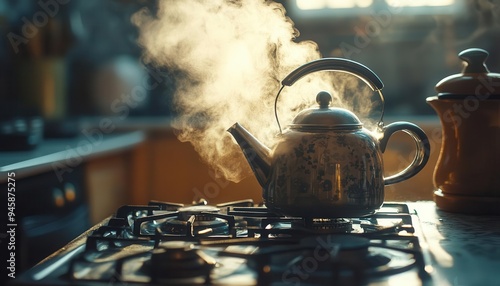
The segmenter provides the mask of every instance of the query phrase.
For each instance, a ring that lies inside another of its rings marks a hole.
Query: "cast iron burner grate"
[[[147,237],[155,239],[168,238],[173,239],[182,237],[188,239],[205,237],[218,238],[254,237],[267,238],[302,236],[306,235],[335,233],[342,234],[356,233],[365,235],[388,234],[404,231],[408,233],[415,232],[408,207],[403,204],[384,204],[382,210],[367,218],[308,218],[286,217],[275,214],[264,207],[256,207],[251,200],[246,200],[226,203],[215,206],[207,205],[206,201],[202,200],[196,204],[185,206],[181,204],[154,201],[144,206],[136,206],[130,205],[119,208],[115,215],[101,231],[108,231],[107,236],[125,238]],[[380,225],[378,221],[383,219],[395,220],[398,222],[388,225]]]
[[[425,268],[425,263],[417,237],[399,237],[395,236],[385,237],[385,242],[373,242],[367,238],[350,235],[323,235],[303,238],[298,244],[271,246],[250,254],[233,251],[224,251],[218,254],[222,256],[243,258],[251,262],[258,273],[258,285],[270,285],[276,281],[280,281],[293,284],[302,282],[306,285],[365,285],[368,278],[385,277],[402,273],[416,267],[421,281],[429,281],[430,277]],[[394,247],[388,242],[392,240],[400,243],[401,239],[413,248]]]
[[[45,285],[60,285],[98,282],[107,285],[110,281],[130,285],[159,285],[168,284],[197,285],[236,285],[238,280],[223,280],[241,276],[251,285],[272,285],[287,282],[304,285],[360,285],[378,279],[411,272],[423,282],[430,280],[425,268],[427,264],[414,225],[414,216],[405,204],[386,204],[374,215],[363,218],[347,218],[341,219],[284,217],[271,212],[263,206],[255,206],[251,199],[210,206],[205,200],[189,206],[179,204],[155,201],[143,206],[124,206],[118,209],[116,214],[90,230],[72,243],[79,245],[69,259],[63,257],[70,254],[61,249],[60,261],[54,258],[54,274],[46,272],[52,267],[44,267],[44,275],[51,278]],[[46,279],[35,279],[39,285]]]
[[[190,206],[185,206],[181,204],[153,202],[146,206],[123,206],[117,212],[115,218],[120,219],[126,219],[131,227],[133,236],[140,237],[156,237],[160,236],[195,237],[214,235],[230,236],[235,237],[238,228],[247,222],[240,221],[236,221],[234,216],[225,214],[221,212],[219,207],[207,205],[206,200],[202,200]],[[235,201],[233,205],[253,205],[253,201],[249,200]],[[230,204],[224,204],[220,207],[225,207]]]

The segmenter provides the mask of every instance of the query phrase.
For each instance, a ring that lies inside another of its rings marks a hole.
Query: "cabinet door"
[[[111,155],[90,160],[87,164],[86,171],[86,182],[88,190],[88,198],[90,210],[91,222],[94,224],[111,215],[122,205],[130,203],[130,185],[131,179],[130,156],[130,152],[124,152]]]
[[[190,143],[184,143],[179,141],[170,129],[149,133],[147,142],[134,151],[133,169],[134,181],[133,200],[135,204],[143,204],[150,200],[158,200],[189,204],[202,198],[208,200],[211,204],[244,199],[252,199],[257,203],[262,202],[262,189],[252,174],[237,184],[215,176],[213,169],[201,160],[198,154]],[[242,164],[247,164],[245,160]]]

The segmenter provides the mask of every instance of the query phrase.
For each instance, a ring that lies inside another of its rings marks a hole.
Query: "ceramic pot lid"
[[[475,48],[470,48],[459,53],[458,57],[464,61],[464,66],[462,73],[449,76],[438,82],[435,88],[438,93],[438,99],[462,99],[468,96],[476,96],[482,100],[495,99],[500,99],[500,73],[491,73],[486,66],[485,62],[489,54],[486,50]]]

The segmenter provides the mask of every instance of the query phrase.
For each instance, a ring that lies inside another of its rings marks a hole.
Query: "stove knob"
[[[52,193],[53,201],[55,206],[58,207],[62,207],[65,205],[65,201],[63,191],[59,188],[55,187],[57,188],[53,188]]]
[[[177,279],[181,278],[192,279],[198,278],[205,279],[209,279],[209,274],[214,265],[208,262],[200,252],[194,248],[192,244],[180,241],[173,241],[162,244],[157,248],[153,250],[150,262],[152,277],[157,280],[160,281],[167,279]]]
[[[64,186],[64,193],[65,197],[68,202],[71,202],[75,201],[76,197],[76,190],[75,185],[69,182],[66,182]]]

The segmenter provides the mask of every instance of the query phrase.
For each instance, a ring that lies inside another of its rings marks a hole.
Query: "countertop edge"
[[[76,145],[65,150],[56,152],[7,165],[0,166],[0,184],[8,181],[7,173],[11,172],[15,172],[15,179],[21,179],[36,174],[52,170],[57,172],[56,168],[60,168],[71,167],[79,162],[107,153],[128,149],[144,141],[147,135],[142,131],[135,131],[114,135],[104,139],[100,142],[93,142],[87,141],[87,147],[91,150],[87,152],[82,152],[76,149],[81,147],[78,143],[84,142],[82,138],[72,138],[72,145]]]

